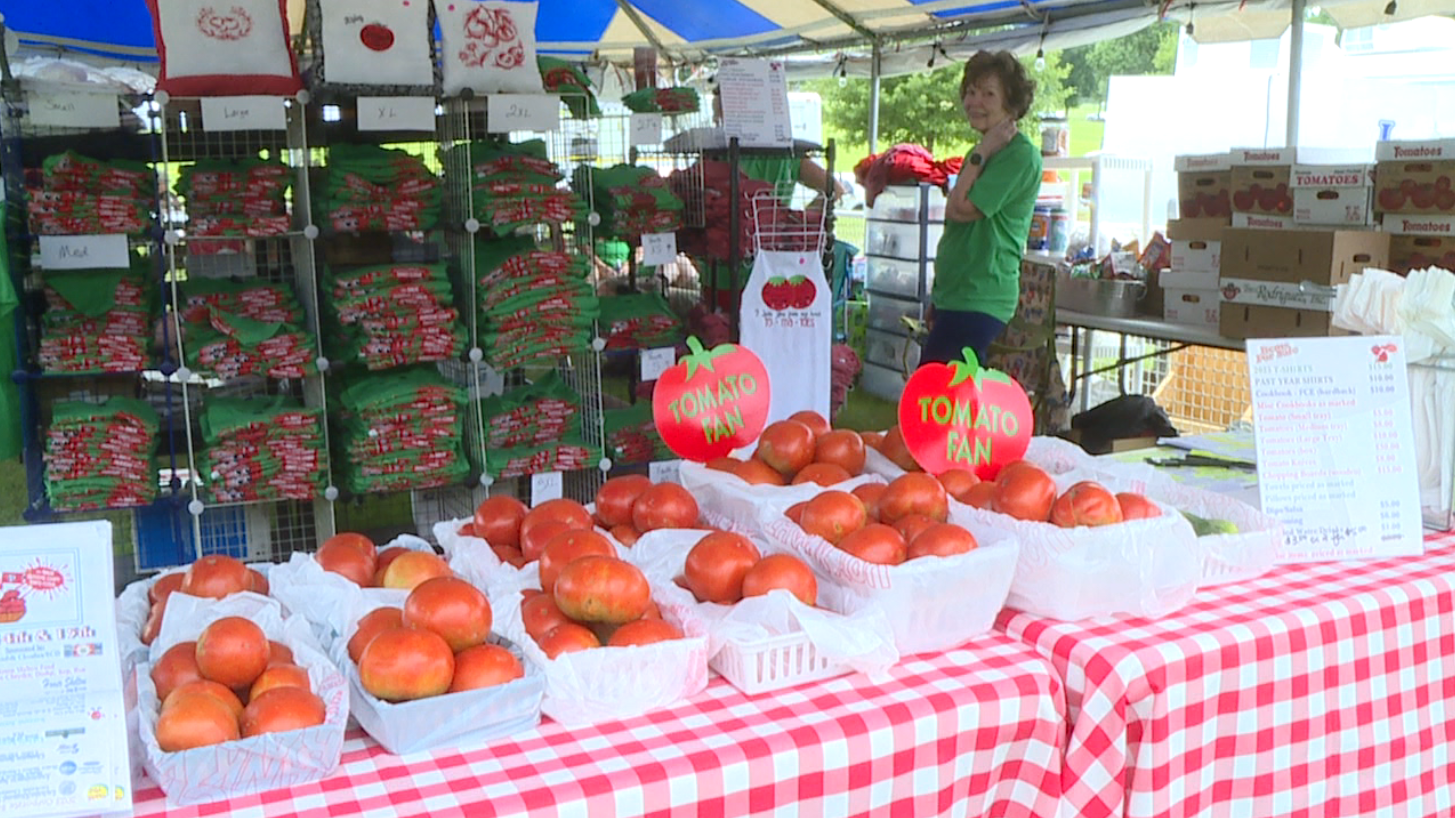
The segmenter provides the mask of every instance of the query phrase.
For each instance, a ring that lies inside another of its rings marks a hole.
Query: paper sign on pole
[[[41,267],[48,270],[129,268],[131,263],[129,253],[127,236],[122,234],[39,236]]]
[[[676,363],[676,347],[664,347],[644,350],[640,353],[640,381],[649,382],[658,380],[664,372]]]
[[[436,100],[432,97],[359,97],[357,101],[357,121],[359,131],[412,131],[433,133],[436,129]]]
[[[721,97],[723,129],[728,137],[737,137],[744,147],[789,147],[793,142],[786,78],[786,65],[780,60],[725,58],[720,61],[716,77]]]
[[[207,131],[287,130],[286,111],[283,98],[272,96],[237,96],[233,97],[205,97],[201,99],[202,126]]]
[[[1284,524],[1284,562],[1336,560],[1423,554],[1422,520],[1403,339],[1393,336],[1360,336],[1356,337],[1253,340],[1247,342],[1262,510]]]
[[[678,482],[680,473],[680,461],[675,460],[671,461],[657,461],[649,464],[649,478],[653,483]]]
[[[531,475],[531,505],[536,505],[542,502],[563,497],[563,476],[561,472],[548,472]]]
[[[663,124],[663,116],[659,113],[633,113],[630,117],[629,147],[658,145],[662,142]]]
[[[56,93],[45,93],[29,92],[26,96],[29,123],[34,126],[71,127],[78,128],[118,128],[120,124],[118,97],[114,94],[60,92]]]
[[[95,814],[131,810],[131,780],[121,667],[115,617],[111,525],[104,521],[0,528],[0,671],[0,798],[6,818]]]
[[[516,131],[545,132],[558,130],[560,121],[560,98],[552,95],[497,94],[487,97],[487,130],[492,133],[507,133]]]
[[[676,263],[678,252],[675,232],[662,233],[642,235],[643,249],[643,264],[647,266],[655,266]]]

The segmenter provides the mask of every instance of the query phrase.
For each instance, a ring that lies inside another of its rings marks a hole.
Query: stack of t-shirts
[[[577,435],[566,439],[541,445],[491,450],[487,454],[487,471],[494,479],[505,479],[555,471],[578,471],[598,466],[602,457],[600,450],[581,441]]]
[[[692,188],[701,184],[705,227],[681,231],[678,235],[678,249],[687,254],[721,260],[729,259],[730,218],[734,205],[730,194],[732,173],[730,163],[704,159],[699,166],[673,172],[668,183],[679,196],[695,195]],[[754,198],[774,191],[774,185],[751,179],[739,172],[739,198],[736,204],[739,212],[739,255],[744,258],[752,254],[755,225]],[[768,210],[773,213],[787,213],[787,208],[773,207]]]
[[[58,373],[136,372],[146,368],[150,360],[148,349],[152,328],[152,309],[155,287],[149,284],[150,264],[139,259],[128,269],[44,271],[46,310],[42,318],[37,360],[43,370]]]
[[[140,233],[151,227],[156,198],[155,175],[144,163],[120,160],[103,162],[69,152],[45,158],[39,177],[39,184],[31,187],[28,206],[33,232],[39,235]]]
[[[151,502],[157,494],[158,478],[152,459],[159,426],[158,414],[145,401],[122,397],[112,397],[99,404],[76,401],[59,401],[53,404],[51,424],[47,430],[45,459],[47,491],[53,510],[82,511],[140,506]]]
[[[326,487],[327,458],[320,409],[305,408],[298,400],[284,396],[249,398],[207,398],[200,421],[202,434],[207,445],[198,463],[203,483],[210,487],[212,500],[223,503],[287,499],[312,500]]]
[[[564,382],[554,370],[530,384],[483,400],[480,404],[487,446],[493,450],[558,441],[578,430],[582,396]]]
[[[491,141],[470,145],[471,191],[474,213],[479,222],[498,235],[504,236],[519,229],[541,224],[559,224],[586,217],[588,209],[585,203],[569,189],[556,187],[563,176],[549,159],[545,143],[539,139],[519,143]],[[464,150],[464,145],[450,151]]]
[[[652,168],[620,164],[610,168],[596,169],[579,166],[573,174],[573,186],[584,199],[588,183],[595,190],[591,200],[601,219],[596,231],[597,235],[613,236],[625,239],[634,245],[639,244],[641,235],[676,231],[683,223],[684,203],[668,186],[666,178]]]
[[[346,361],[359,359],[372,371],[425,362],[437,362],[459,358],[467,343],[467,336],[454,303],[451,284],[445,266],[401,263],[329,271],[325,277],[328,316],[338,327],[340,344],[339,357]]]
[[[183,310],[186,363],[194,371],[226,380],[249,375],[264,375],[274,378],[301,378],[308,374],[317,356],[316,340],[299,326],[303,320],[302,308],[285,285],[260,279],[197,279],[186,282],[181,288],[185,299]]]
[[[185,200],[188,217],[188,231],[191,235],[207,237],[233,236],[244,237],[265,237],[279,235],[289,231],[290,219],[287,211],[286,196],[290,183],[289,169],[280,162],[251,158],[247,159],[203,159],[182,169],[175,190]]]
[[[606,349],[646,349],[675,345],[682,340],[682,322],[673,312],[667,300],[660,293],[639,293],[602,298],[600,304],[600,326],[606,341]]]
[[[672,459],[675,457],[665,445],[658,432],[654,421],[651,400],[644,400],[626,408],[606,410],[603,415],[607,454],[615,463],[639,463]]]
[[[342,464],[343,483],[355,494],[432,488],[463,482],[469,470],[461,445],[466,402],[466,390],[452,383],[430,367],[418,367],[354,378],[341,393],[337,463]]]
[[[421,158],[401,150],[365,145],[338,144],[330,148],[327,168],[323,172],[316,194],[316,220],[323,228],[338,232],[392,231],[418,231],[432,229],[438,220],[442,198],[441,180],[425,164]]]
[[[600,116],[601,110],[593,91],[591,82],[584,72],[575,66],[561,59],[540,55],[537,60],[545,90],[550,93],[560,94],[572,117],[578,119]]]
[[[534,243],[525,238],[477,239],[475,258],[479,299],[479,341],[486,360],[499,370],[510,369],[536,359],[574,353],[589,347],[600,303],[587,279],[589,264],[583,257],[534,249]]]
[[[659,89],[655,88],[644,89],[624,95],[621,102],[631,111],[638,113],[667,113],[671,114],[690,113],[698,111],[700,106],[700,98],[696,90],[690,87],[672,87]]]

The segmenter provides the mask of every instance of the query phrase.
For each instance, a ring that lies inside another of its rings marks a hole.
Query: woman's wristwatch
[[[979,153],[973,150],[969,155],[968,159],[968,163],[972,166],[978,167],[983,165],[984,161],[984,157]]]

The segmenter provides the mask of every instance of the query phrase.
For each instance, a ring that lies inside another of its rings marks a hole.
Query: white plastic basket
[[[848,666],[830,661],[820,656],[805,632],[780,635],[749,643],[726,641],[709,666],[724,677],[736,688],[745,694],[751,696],[845,675],[854,672]]]

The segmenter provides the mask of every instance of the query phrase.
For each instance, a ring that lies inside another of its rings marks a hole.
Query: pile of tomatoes
[[[167,599],[171,593],[178,591],[197,597],[221,599],[247,590],[267,596],[270,590],[267,580],[262,574],[234,558],[226,555],[209,555],[197,560],[184,571],[165,575],[153,583],[148,593],[150,608],[141,636],[141,643],[149,646],[159,634]]]
[[[718,458],[705,464],[710,469],[734,474],[749,484],[778,486],[809,483],[830,487],[864,473],[866,436],[850,430],[832,430],[822,415],[812,411],[801,411],[784,420],[770,424],[762,431],[754,454],[746,461],[728,457]]]
[[[817,580],[809,566],[796,557],[786,554],[776,554],[763,557],[756,546],[744,536],[734,533],[717,531],[706,534],[688,552],[682,576],[677,583],[693,594],[697,601],[731,605],[747,597],[763,596],[776,589],[786,590],[806,605],[813,606],[817,603]]]
[[[509,649],[488,642],[494,615],[486,595],[465,580],[449,575],[427,578],[411,590],[402,607],[378,607],[361,618],[346,647],[349,658],[357,665],[362,686],[374,697],[389,702],[409,701],[503,684],[523,677],[525,669]]]
[[[429,578],[449,576],[453,573],[443,559],[430,552],[413,550],[402,546],[392,546],[379,551],[371,539],[359,533],[340,533],[325,541],[316,552],[315,559],[323,570],[339,574],[359,586],[410,590]]]
[[[941,480],[923,473],[908,473],[887,484],[867,484],[856,487],[853,491],[827,490],[809,500],[790,507],[785,514],[806,533],[823,539],[847,553],[867,562],[886,565],[898,565],[912,559],[952,556],[970,552],[979,546],[974,535],[962,527],[948,522],[949,494]]]
[[[1026,461],[1016,461],[1004,467],[993,483],[982,484],[991,487],[983,499],[979,498],[968,504],[1026,521],[1050,523],[1063,528],[1090,527],[1110,525],[1130,520],[1160,517],[1162,510],[1141,494],[1130,492],[1114,493],[1095,481],[1080,481],[1059,494],[1055,480],[1042,469]]]
[[[161,706],[156,728],[157,743],[164,752],[177,752],[265,734],[301,729],[322,724],[327,716],[324,703],[312,690],[308,671],[294,663],[293,652],[286,646],[268,639],[259,625],[239,616],[222,617],[206,627],[195,641],[180,642],[166,651],[150,671]]]

